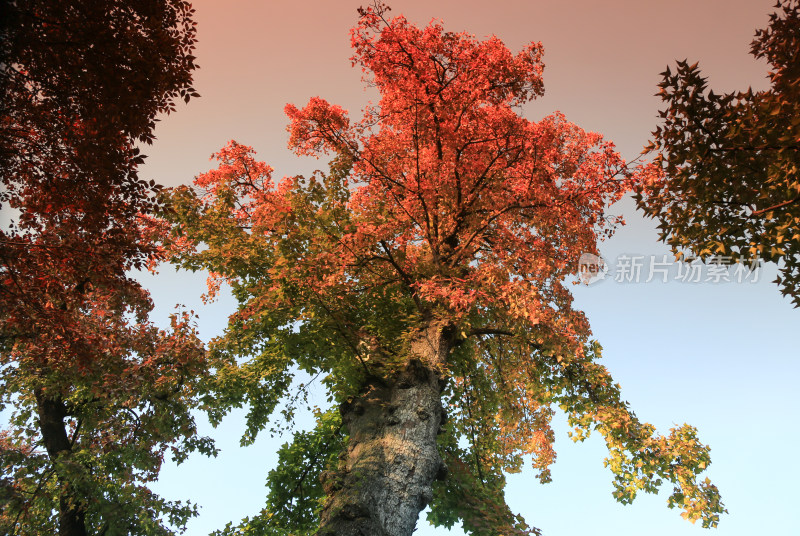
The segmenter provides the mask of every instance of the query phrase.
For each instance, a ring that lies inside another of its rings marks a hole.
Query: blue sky
[[[701,440],[711,446],[712,464],[707,473],[719,487],[729,512],[713,535],[795,534],[800,522],[796,488],[800,472],[794,453],[800,436],[793,422],[798,409],[796,380],[800,375],[796,336],[800,315],[774,286],[775,267],[763,267],[757,281],[685,282],[675,279],[677,265],[669,265],[668,282],[646,281],[649,267],[670,251],[658,242],[653,222],[642,219],[628,199],[615,207],[629,223],[600,248],[611,269],[604,281],[575,287],[576,305],[587,313],[596,338],[604,346],[604,361],[639,417],[664,431],[684,421],[698,427]],[[534,39],[545,44],[545,96],[524,110],[532,120],[558,109],[579,126],[605,134],[628,159],[636,157],[656,124],[658,73],[677,59],[699,60],[715,91],[765,87],[766,66],[747,54],[753,31],[765,24],[773,2],[708,0],[663,2],[607,1],[512,1],[474,2],[397,0],[392,9],[421,25],[440,17],[448,30],[497,35],[513,50]],[[309,0],[305,2],[207,2],[196,2],[199,33],[197,88],[202,97],[161,120],[142,175],[168,185],[184,184],[211,166],[208,157],[232,138],[254,147],[279,176],[307,173],[325,163],[295,158],[287,149],[283,107],[288,101],[300,105],[317,94],[356,113],[372,95],[362,89],[358,72],[350,67],[348,29],[355,23],[357,2]],[[619,506],[611,496],[611,473],[603,467],[605,449],[598,436],[576,445],[567,438],[564,418],[555,416],[557,457],[551,485],[539,485],[530,469],[509,478],[508,503],[548,536],[599,535],[688,535],[709,533],[666,508],[667,494],[639,497],[632,506]],[[217,459],[192,458],[182,466],[167,466],[157,489],[169,498],[190,499],[201,506],[201,516],[189,525],[189,536],[204,535],[232,520],[256,513],[264,504],[266,474],[276,461],[275,450],[285,439],[263,436],[249,448],[237,447],[243,429],[242,414],[233,414],[216,430],[205,427],[223,450]],[[164,267],[158,277],[143,276],[157,305],[154,317],[162,321],[178,302],[198,312],[201,335],[206,341],[221,332],[234,305],[227,296],[208,306],[199,301],[205,277]],[[641,281],[619,281],[623,256],[642,261]],[[445,529],[434,529],[422,520],[416,535],[449,534]]]

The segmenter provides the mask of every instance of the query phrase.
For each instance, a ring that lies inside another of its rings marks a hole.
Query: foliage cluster
[[[212,453],[210,441],[196,437],[191,407],[195,405],[195,387],[208,372],[206,354],[188,313],[176,312],[168,330],[159,329],[146,319],[153,303],[131,272],[163,259],[152,233],[159,186],[137,176],[142,157],[136,144],[151,143],[157,115],[174,111],[176,98],[188,100],[197,93],[191,87],[196,29],[190,4],[179,0],[147,0],[136,2],[26,0],[22,2],[4,2],[0,43],[0,92],[3,104],[0,129],[0,205],[11,221],[0,232],[0,407],[13,406],[9,430],[0,434],[0,533],[17,535],[168,534],[195,513],[192,506],[163,500],[149,490],[167,453],[181,459],[193,448]]]
[[[661,236],[680,256],[706,259],[717,256],[744,263],[764,261],[780,263],[780,275],[776,281],[796,305],[800,305],[800,138],[800,1],[780,0],[767,28],[758,30],[751,46],[752,56],[768,61],[770,88],[759,91],[748,90],[721,94],[709,89],[697,63],[679,62],[675,70],[664,71],[659,93],[666,107],[660,113],[662,121],[656,130],[649,149],[656,154],[656,163],[663,172],[663,178],[644,187],[638,197],[638,205],[646,214],[660,221]]]

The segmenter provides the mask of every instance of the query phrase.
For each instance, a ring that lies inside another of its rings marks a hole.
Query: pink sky
[[[767,0],[637,1],[424,1],[407,0],[391,3],[393,14],[401,14],[422,26],[435,17],[443,20],[447,29],[471,33],[480,38],[495,33],[514,51],[530,41],[541,41],[545,48],[545,96],[530,107],[529,114],[535,118],[559,109],[583,128],[599,131],[617,143],[626,157],[636,156],[654,125],[659,101],[654,95],[660,72],[676,59],[698,58],[715,87],[727,90],[752,86],[764,88],[766,68],[747,54],[755,27],[765,24],[772,2]],[[372,95],[363,91],[358,70],[350,67],[349,29],[356,19],[357,2],[309,0],[303,2],[250,0],[233,2],[196,2],[199,37],[197,54],[201,68],[196,75],[196,87],[202,96],[164,122],[157,131],[159,142],[150,158],[151,165],[169,171],[169,182],[184,182],[188,171],[200,172],[208,155],[233,137],[255,147],[280,173],[296,174],[296,160],[286,150],[284,105],[288,102],[302,105],[312,96],[321,96],[355,114]]]

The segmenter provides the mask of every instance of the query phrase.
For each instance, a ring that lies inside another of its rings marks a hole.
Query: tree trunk
[[[328,498],[322,512],[318,536],[409,536],[413,532],[420,512],[432,499],[432,483],[443,474],[444,466],[435,442],[445,415],[441,403],[442,372],[452,345],[452,335],[444,324],[431,322],[411,342],[409,359],[404,370],[392,378],[373,378],[367,381],[359,397],[341,407],[343,421],[349,432],[349,442],[344,458],[344,469],[334,473],[323,473],[322,480]]]
[[[72,450],[71,442],[67,434],[64,419],[67,415],[66,406],[60,398],[52,398],[45,395],[41,390],[37,389],[35,393],[40,430],[42,434],[42,440],[51,462],[55,465],[59,457]],[[59,501],[59,536],[87,536],[84,511],[69,482],[65,481],[59,473],[58,478],[61,489]]]

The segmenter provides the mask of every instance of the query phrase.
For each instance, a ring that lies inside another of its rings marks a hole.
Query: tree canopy
[[[607,443],[617,499],[629,503],[639,491],[656,492],[665,480],[675,486],[668,505],[684,509],[684,517],[713,527],[723,510],[716,487],[697,476],[709,465],[708,450],[686,424],[661,437],[631,411],[604,366],[584,315],[574,309],[567,283],[583,253],[597,253],[597,240],[613,231],[616,221],[605,209],[648,177],[648,168],[631,168],[600,135],[584,131],[557,113],[535,122],[520,116],[520,105],[542,94],[542,45],[535,42],[513,55],[496,36],[480,41],[467,34],[448,32],[436,21],[421,29],[379,4],[362,10],[352,33],[353,63],[363,69],[365,81],[378,89],[381,99],[356,122],[341,108],[315,96],[302,109],[288,104],[290,145],[298,154],[330,157],[329,168],[311,175],[272,180],[273,168],[255,158],[254,149],[233,141],[214,155],[220,166],[195,178],[196,189],[182,187],[172,192],[173,252],[184,267],[210,270],[209,296],[228,283],[240,306],[211,350],[222,363],[212,381],[210,416],[217,423],[231,407],[249,404],[245,442],[255,439],[281,401],[290,398],[284,413],[289,416],[306,386],[292,384],[298,371],[323,379],[332,407],[316,409],[317,429],[300,433],[280,451],[282,464],[271,473],[269,502],[262,513],[224,531],[231,534],[411,534],[419,511],[430,502],[434,524],[450,527],[459,519],[472,534],[529,534],[538,532],[509,510],[503,496],[505,476],[530,461],[546,483],[555,455],[550,421],[555,406],[566,411],[578,441],[596,430]]]
[[[660,221],[661,237],[680,255],[753,264],[761,260],[779,263],[780,275],[776,281],[796,305],[800,305],[800,109],[800,3],[795,0],[780,0],[767,27],[757,31],[751,49],[752,56],[769,62],[771,88],[759,91],[748,90],[721,94],[709,89],[697,63],[678,62],[675,70],[664,71],[659,93],[666,107],[660,113],[662,122],[653,134],[653,140],[648,149],[656,154],[656,164],[663,172],[663,177],[646,185],[638,196],[638,205],[647,215]]]
[[[0,205],[11,221],[0,232],[0,407],[13,406],[9,428],[0,432],[0,533],[17,535],[166,534],[193,514],[192,506],[163,500],[146,487],[156,476],[167,452],[181,459],[192,447],[211,452],[210,442],[197,438],[191,410],[196,384],[207,372],[206,354],[187,313],[176,313],[169,330],[158,329],[147,320],[152,305],[148,294],[130,273],[161,260],[153,224],[159,186],[137,176],[142,157],[137,144],[152,142],[156,115],[173,111],[175,99],[193,97],[195,27],[190,3],[177,0],[110,1],[84,0],[72,2],[32,0],[3,3],[0,73],[2,116],[0,123]]]

